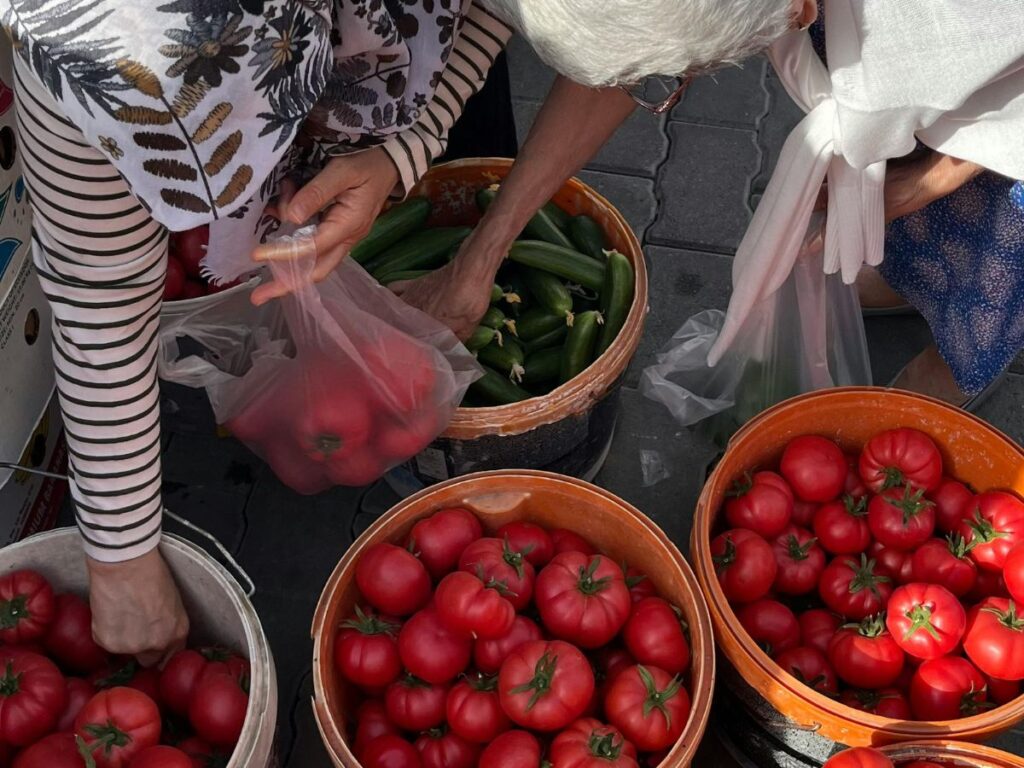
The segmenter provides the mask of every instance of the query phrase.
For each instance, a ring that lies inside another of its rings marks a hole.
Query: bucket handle
[[[221,542],[215,536],[199,526],[165,508],[162,513],[184,527],[207,539],[217,550],[234,571],[234,575],[242,587],[246,595],[250,599],[255,595],[256,591],[255,583],[244,569]],[[69,477],[64,474],[55,473],[23,466],[13,462],[0,461],[0,469],[9,469],[58,480],[69,481]]]

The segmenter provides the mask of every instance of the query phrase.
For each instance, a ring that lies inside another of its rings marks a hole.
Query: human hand
[[[303,256],[316,255],[316,264],[311,275],[313,282],[319,282],[329,275],[367,233],[399,179],[397,168],[382,148],[377,148],[358,153],[333,158],[320,173],[298,191],[292,182],[284,183],[278,198],[266,211],[282,221],[298,226],[305,224],[318,213],[322,214],[312,241],[299,248],[272,243],[259,246],[252,256],[257,261],[292,260]],[[294,286],[280,281],[271,281],[256,288],[252,295],[252,302],[258,306],[291,292]]]
[[[135,656],[141,665],[148,667],[159,664],[184,647],[189,631],[189,621],[176,585],[158,549],[154,549],[139,558],[119,563],[106,563],[87,558],[89,577],[93,635],[98,644],[111,653]]]

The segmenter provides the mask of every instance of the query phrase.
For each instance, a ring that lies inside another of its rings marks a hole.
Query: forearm
[[[937,152],[933,152],[910,163],[891,167],[886,180],[886,220],[891,221],[919,210],[951,194],[972,180],[984,170],[982,166]]]

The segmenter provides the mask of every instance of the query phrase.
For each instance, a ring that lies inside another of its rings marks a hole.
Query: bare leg
[[[895,387],[941,399],[957,406],[963,405],[969,398],[959,390],[950,368],[941,357],[935,344],[932,344],[910,362],[894,382]]]

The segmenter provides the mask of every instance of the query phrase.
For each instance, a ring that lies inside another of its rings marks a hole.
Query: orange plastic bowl
[[[942,452],[946,472],[981,490],[999,488],[1024,493],[1024,451],[1011,439],[978,418],[939,401],[906,392],[877,388],[839,388],[793,398],[763,412],[735,434],[699,498],[691,541],[691,551],[697,577],[708,601],[718,646],[745,681],[798,728],[850,746],[867,746],[910,741],[945,739],[980,741],[1009,729],[1024,717],[1024,697],[974,716],[946,722],[899,721],[860,712],[816,692],[783,671],[743,630],[719,585],[710,551],[710,540],[728,488],[749,468],[776,466],[787,441],[802,434],[817,434],[836,440],[845,450],[857,451],[877,432],[900,427],[913,427],[931,436]]]
[[[338,679],[333,658],[333,641],[340,622],[351,615],[359,597],[354,575],[355,563],[367,548],[382,541],[403,542],[415,522],[446,506],[463,506],[475,511],[488,533],[513,520],[527,520],[551,528],[566,528],[579,533],[617,562],[628,562],[648,574],[661,595],[680,608],[689,626],[693,662],[690,674],[691,714],[681,737],[662,764],[666,766],[689,766],[703,735],[709,716],[715,671],[715,661],[710,617],[693,573],[677,548],[649,518],[611,493],[578,479],[538,471],[508,470],[471,475],[430,487],[395,506],[361,535],[339,563],[324,588],[317,607],[312,628],[315,718],[334,764],[346,768],[359,768],[349,743],[356,692]]]
[[[958,768],[1024,768],[1024,759],[1013,754],[978,745],[953,741],[929,741],[925,742],[910,742],[880,748],[898,767],[908,762],[918,760],[927,760],[942,761],[942,765]]]

